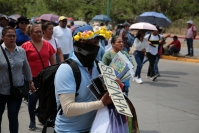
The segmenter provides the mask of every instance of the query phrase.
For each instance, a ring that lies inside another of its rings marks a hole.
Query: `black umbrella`
[[[107,16],[102,14],[100,15],[96,15],[96,16],[92,18],[92,20],[99,21],[108,22],[106,21],[110,22],[112,20]]]
[[[170,25],[171,23],[171,22],[164,14],[155,12],[144,12],[146,13],[142,13],[138,18],[137,16],[137,21],[140,22],[147,22],[151,24],[163,27],[166,27]]]

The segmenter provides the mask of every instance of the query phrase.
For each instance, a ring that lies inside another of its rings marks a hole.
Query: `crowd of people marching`
[[[19,126],[18,119],[18,115],[22,101],[22,99],[17,99],[13,98],[10,92],[11,86],[9,67],[11,71],[13,86],[20,86],[25,84],[29,92],[24,99],[28,104],[29,117],[30,119],[29,129],[34,130],[36,129],[35,111],[37,104],[38,96],[35,92],[38,86],[36,78],[39,73],[48,66],[61,62],[69,58],[78,64],[82,77],[80,86],[78,92],[79,96],[76,96],[76,84],[71,67],[67,64],[61,64],[57,72],[54,80],[56,97],[57,104],[62,106],[63,115],[57,115],[55,123],[55,133],[64,133],[68,132],[73,133],[88,133],[90,129],[96,113],[96,110],[113,103],[107,92],[98,102],[94,97],[87,87],[91,83],[91,79],[96,78],[99,74],[95,60],[102,61],[105,65],[109,65],[114,56],[120,51],[127,56],[133,65],[136,65],[135,73],[133,80],[139,84],[143,83],[141,76],[141,72],[144,62],[145,54],[148,59],[149,63],[148,71],[146,77],[154,81],[160,76],[160,72],[158,68],[158,64],[162,51],[162,47],[165,41],[166,36],[161,35],[161,28],[157,26],[157,31],[139,30],[135,36],[129,31],[130,24],[126,22],[121,25],[118,25],[116,30],[111,29],[110,25],[106,24],[102,25],[98,24],[92,25],[88,25],[77,27],[67,27],[67,18],[64,16],[59,17],[59,25],[55,26],[52,22],[47,21],[40,24],[29,24],[29,19],[23,16],[19,17],[16,23],[16,27],[8,26],[9,20],[5,15],[0,18],[0,38],[1,42],[0,59],[0,122],[2,122],[2,116],[7,104],[10,133],[18,133]],[[123,87],[124,93],[127,97],[130,85],[129,79],[123,83],[116,79],[119,85]],[[168,45],[168,53],[179,52],[180,48],[179,41],[174,49],[173,45]],[[103,29],[112,31],[112,38],[108,37],[97,32]],[[86,36],[89,30],[93,36],[89,37],[74,39],[75,36],[80,34]],[[134,47],[134,54],[135,62],[132,61],[132,57],[129,53],[132,44]],[[174,42],[170,44],[175,44],[178,36],[174,36]],[[0,133],[2,128],[0,125]]]

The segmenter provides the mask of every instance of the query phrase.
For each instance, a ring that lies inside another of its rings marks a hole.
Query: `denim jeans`
[[[193,39],[191,38],[186,38],[187,43],[188,53],[189,55],[193,55],[194,54],[193,47]]]
[[[152,53],[147,52],[147,56],[149,60],[149,65],[148,69],[147,76],[151,77],[155,76],[154,70],[155,58],[157,56],[150,54]]]
[[[160,55],[158,53],[155,58],[154,69],[154,71],[155,75],[159,74],[158,64],[160,57]]]
[[[10,133],[18,133],[19,124],[18,121],[18,115],[20,107],[21,107],[22,99],[13,99],[10,95],[6,95],[0,94],[0,133],[1,131],[1,126],[2,116],[4,112],[6,104],[7,104],[8,117],[9,121],[9,127]]]
[[[28,89],[27,93],[28,92],[29,92],[29,87],[29,82],[24,79],[24,86],[25,84],[27,91]],[[28,97],[29,93],[26,94],[28,95],[25,97],[24,98],[28,100]]]
[[[147,57],[143,60],[143,64],[142,62],[143,66],[147,61],[149,61]]]
[[[169,53],[167,54],[171,55],[175,53],[179,53],[179,50],[174,46],[172,47],[166,51]]]
[[[141,78],[140,77],[142,67],[142,65],[144,58],[144,53],[140,51],[137,51],[137,49],[134,53],[134,57],[137,64],[136,72],[135,73],[135,77]]]
[[[29,92],[28,103],[28,108],[30,119],[30,121],[35,123],[35,111],[38,98],[38,95],[35,93],[30,94]],[[39,87],[37,85],[36,78],[33,78],[33,80],[35,88]]]

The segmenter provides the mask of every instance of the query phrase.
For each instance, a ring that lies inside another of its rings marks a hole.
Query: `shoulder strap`
[[[36,47],[35,46],[32,41],[30,41],[33,46],[35,49],[37,53],[38,54],[42,64],[43,70],[45,68],[40,54]]]
[[[151,37],[151,33],[148,38],[148,42],[149,41]]]
[[[7,62],[9,74],[9,78],[11,87],[13,86],[13,81],[12,76],[10,63],[6,54],[2,46],[1,47],[2,51]]]
[[[58,48],[57,43],[55,37],[54,39],[56,46],[56,48]]]
[[[80,95],[77,93],[79,89],[81,81],[81,73],[79,68],[76,62],[75,63],[72,59],[68,59],[64,61],[69,65],[70,65],[70,66],[72,69],[74,76],[76,84],[76,95],[74,96],[76,96]]]
[[[99,61],[97,60],[95,60],[96,66],[97,64],[97,69],[99,73],[100,75],[101,73],[100,69],[98,65]]]
[[[160,41],[160,35],[158,33],[158,37]]]

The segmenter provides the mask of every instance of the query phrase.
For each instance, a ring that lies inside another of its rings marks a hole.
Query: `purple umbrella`
[[[58,21],[59,16],[52,14],[44,14],[39,17],[39,18],[44,20],[51,21]]]

